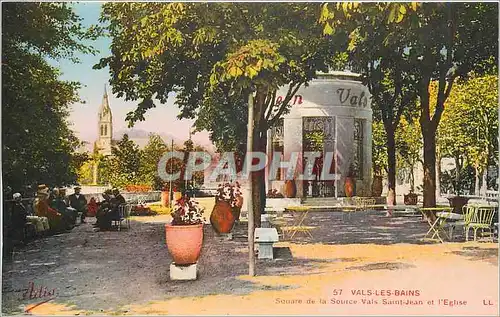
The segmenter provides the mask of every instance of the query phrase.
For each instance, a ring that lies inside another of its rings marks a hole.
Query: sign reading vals
[[[359,94],[357,94],[351,93],[351,88],[346,89],[344,88],[338,88],[336,92],[336,93],[339,98],[340,104],[343,105],[366,108],[368,101],[367,96],[366,96],[364,91],[363,91]]]
[[[356,93],[351,90],[351,88],[338,88],[335,93],[338,98],[339,104],[343,106],[350,106],[355,107],[366,108],[368,104],[368,99],[364,91]],[[299,105],[303,104],[303,95],[294,95],[291,99],[289,105]],[[278,96],[276,100],[276,105],[280,105],[283,102],[284,98],[283,96]]]

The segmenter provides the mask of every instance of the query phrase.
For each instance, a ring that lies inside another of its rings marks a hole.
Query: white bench
[[[273,244],[279,241],[278,233],[275,228],[256,228],[255,231],[254,240],[258,245],[258,259],[274,259],[273,252]]]

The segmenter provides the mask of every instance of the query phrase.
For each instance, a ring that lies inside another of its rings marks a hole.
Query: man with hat
[[[81,213],[81,222],[85,224],[85,217],[87,210],[87,201],[84,195],[81,195],[81,187],[77,185],[74,189],[74,193],[70,195],[69,196],[69,203],[70,207],[76,209],[78,213]]]

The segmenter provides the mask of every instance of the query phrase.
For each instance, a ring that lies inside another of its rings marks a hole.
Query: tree
[[[289,108],[289,102],[298,89],[313,78],[318,70],[326,71],[334,53],[343,45],[336,37],[321,37],[321,27],[317,22],[319,5],[311,4],[204,3],[136,4],[111,3],[104,5],[102,18],[113,40],[112,56],[102,59],[98,67],[109,66],[112,77],[113,92],[130,100],[139,100],[138,107],[126,117],[131,123],[144,119],[144,113],[155,105],[153,98],[164,104],[170,91],[177,91],[176,103],[181,107],[181,117],[195,117],[197,108],[213,114],[211,110],[217,104],[225,108],[239,107],[245,104],[249,93],[255,93],[254,151],[266,151],[266,131],[275,124]],[[261,171],[252,175],[252,191],[255,198],[254,213],[258,223],[265,200],[265,191]],[[276,91],[283,86],[288,87],[288,91],[282,103],[276,97]],[[215,121],[202,123],[203,119],[198,124],[212,127]]]
[[[422,154],[422,139],[418,122],[416,119],[412,122],[407,120],[406,118],[401,118],[400,127],[396,134],[396,139],[397,155],[399,163],[399,167],[406,168],[409,170],[410,182],[410,192],[414,192],[415,188],[415,180],[414,173],[417,163],[421,162]]]
[[[403,10],[416,10],[418,6],[414,6],[410,3],[404,4],[394,4],[380,3],[374,4],[339,3],[335,4],[324,4],[320,20],[325,23],[324,33],[328,34],[333,33],[338,26],[345,28],[350,32],[348,49],[351,67],[362,74],[363,81],[369,89],[372,96],[372,107],[374,111],[374,117],[383,123],[386,138],[385,147],[387,152],[388,194],[388,204],[396,204],[396,133],[402,115],[409,111],[408,108],[414,107],[416,99],[416,94],[412,88],[414,83],[409,75],[411,70],[411,61],[405,49],[407,44],[403,38],[391,36],[393,32],[400,32],[400,27],[398,23],[399,17],[390,17],[391,12]]]
[[[159,190],[163,189],[164,185],[163,181],[159,178],[158,173],[158,163],[165,152],[169,150],[167,146],[161,137],[157,134],[152,133],[149,137],[148,143],[141,152],[140,175],[143,182],[151,186],[154,190]]]
[[[456,167],[455,173],[455,192],[460,195],[461,169],[469,165],[475,169],[475,194],[479,196],[479,185],[481,177],[484,189],[486,190],[486,172],[488,165],[493,165],[497,163],[498,144],[496,140],[498,128],[498,84],[496,75],[477,76],[472,74],[469,79],[457,83],[451,93],[445,105],[447,110],[443,113],[442,122],[438,130],[438,145],[445,156],[454,158]],[[432,90],[431,99],[436,97],[435,90]]]
[[[384,126],[381,121],[374,120],[372,123],[372,162],[373,172],[375,176],[382,176],[384,172],[387,173],[387,157],[386,140],[386,136]]]
[[[424,150],[424,206],[435,206],[436,164],[436,133],[444,108],[444,104],[450,93],[456,78],[460,76],[464,77],[472,70],[480,73],[491,70],[492,66],[497,64],[498,56],[498,29],[490,26],[497,25],[498,7],[497,3],[424,3],[419,6],[417,3],[394,3],[358,4],[348,3],[341,6],[347,17],[370,5],[374,10],[366,19],[370,20],[375,16],[384,16],[387,20],[382,20],[387,32],[385,38],[381,41],[372,43],[378,50],[389,49],[390,52],[404,54],[411,63],[408,69],[409,80],[415,84],[408,90],[409,94],[417,94],[420,102],[420,124],[423,138]],[[434,79],[438,82],[436,103],[431,106],[429,86]],[[327,34],[332,32],[333,15],[327,11],[323,16],[325,21],[324,30]],[[355,45],[356,33],[351,33],[352,45]]]
[[[58,69],[49,65],[47,59],[57,60],[68,58],[76,61],[75,52],[92,53],[93,49],[82,44],[82,40],[91,38],[91,34],[86,31],[80,23],[80,19],[73,11],[69,4],[61,3],[4,3],[2,15],[2,113],[3,171],[4,183],[14,188],[42,183],[52,186],[60,186],[74,183],[77,177],[76,172],[82,162],[75,154],[75,150],[81,144],[67,125],[68,106],[78,100],[77,92],[79,83],[60,80],[60,73]]]
[[[141,183],[140,174],[140,170],[141,152],[137,144],[130,140],[127,134],[124,134],[121,140],[117,142],[116,146],[113,146],[111,150],[111,156],[100,162],[99,166],[103,169],[102,174],[108,178],[109,183],[114,187],[118,187],[122,188],[128,185]]]

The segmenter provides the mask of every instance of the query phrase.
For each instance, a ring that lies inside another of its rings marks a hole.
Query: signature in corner
[[[34,282],[30,281],[28,285],[28,288],[24,290],[23,295],[23,300],[44,299],[43,301],[30,305],[25,309],[25,313],[29,313],[33,309],[36,307],[54,299],[56,293],[56,289],[50,289],[45,286],[41,285],[37,287]]]
[[[56,292],[56,289],[49,289],[45,286],[41,285],[40,286],[36,286],[34,282],[30,281],[28,285],[28,288],[24,290],[23,296],[23,300],[42,298],[54,297]]]

